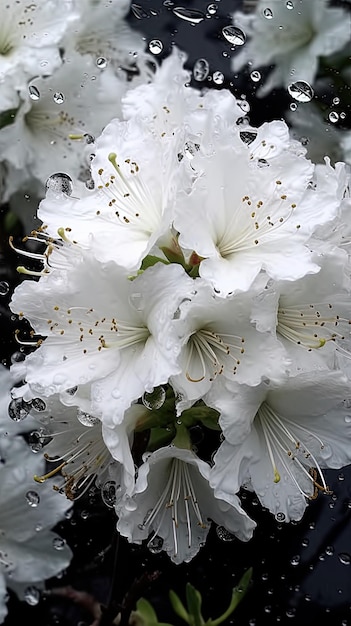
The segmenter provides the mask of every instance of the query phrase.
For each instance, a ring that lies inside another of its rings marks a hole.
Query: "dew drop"
[[[350,565],[351,561],[351,557],[350,554],[346,553],[339,553],[338,557],[340,562],[344,565]]]
[[[212,77],[215,84],[219,85],[223,84],[224,80],[224,76],[222,72],[218,71],[214,72]]]
[[[165,389],[161,386],[154,388],[153,392],[145,392],[142,397],[142,401],[145,407],[151,410],[157,409],[161,408],[165,401],[166,397],[166,393]]]
[[[92,135],[88,133],[83,134],[86,144],[89,144],[94,143],[95,139],[96,138]]]
[[[334,547],[332,546],[328,546],[325,548],[325,552],[327,556],[332,556],[334,553]]]
[[[296,103],[291,103],[290,106],[290,110],[295,111],[297,110],[298,106]]]
[[[66,541],[63,538],[59,537],[55,537],[52,543],[54,548],[59,551],[64,549],[66,545]]]
[[[343,474],[342,472],[338,474],[338,480],[340,481],[344,481],[345,479],[345,477],[344,472]]]
[[[247,145],[249,145],[255,140],[257,136],[257,132],[247,131],[240,131],[239,134],[241,141]]]
[[[273,17],[273,11],[269,8],[265,8],[263,11],[263,16],[267,19],[272,19]]]
[[[217,5],[213,3],[214,4],[209,4],[207,7],[207,12],[211,15],[213,15],[217,13]]]
[[[248,100],[242,99],[244,100],[237,100],[237,103],[238,105],[244,113],[248,113],[250,110],[250,104],[246,101]]]
[[[10,287],[8,283],[9,282],[4,281],[0,281],[0,296],[4,296],[8,294]]]
[[[35,606],[39,604],[40,598],[40,590],[34,586],[28,586],[24,591],[24,598],[27,604],[31,606]]]
[[[222,29],[222,34],[227,41],[233,45],[237,46],[241,46],[245,43],[246,39],[245,33],[239,28],[235,26],[230,25],[226,26]]]
[[[218,537],[221,541],[227,542],[231,542],[235,540],[235,535],[234,535],[227,530],[224,526],[217,526],[216,529],[216,533]]]
[[[150,551],[153,554],[157,554],[161,552],[163,547],[163,540],[160,536],[156,535],[147,543],[147,547]]]
[[[193,67],[193,76],[196,81],[200,82],[204,81],[207,77],[209,73],[209,64],[208,62],[205,58],[201,58],[196,60]]]
[[[287,89],[289,94],[293,97],[296,101],[305,103],[311,101],[314,95],[313,88],[306,81],[297,81],[289,85]]]
[[[28,89],[30,99],[34,101],[38,101],[40,98],[40,93],[37,87],[33,85],[30,85]]]
[[[339,118],[339,114],[335,111],[331,111],[328,116],[329,121],[333,123],[334,123],[338,122]]]
[[[255,70],[251,72],[250,77],[253,82],[257,82],[261,79],[261,75],[259,71]]]
[[[60,105],[64,103],[65,101],[65,95],[61,92],[55,92],[53,96],[53,99],[55,103]]]
[[[162,40],[154,39],[149,42],[149,50],[152,54],[157,55],[161,53],[163,49],[163,43],[160,41]]]
[[[288,0],[286,3],[286,7],[289,11],[290,10],[294,9],[294,5],[292,1],[290,0]]]
[[[340,104],[340,98],[338,97],[334,97],[333,100],[333,104],[336,105]]]
[[[21,398],[15,398],[9,403],[8,408],[8,412],[9,416],[13,421],[17,422],[21,421],[26,418],[31,409],[31,405],[27,403]]]
[[[98,57],[96,60],[96,64],[98,68],[103,69],[107,67],[107,59],[104,57]]]
[[[104,483],[101,489],[101,496],[104,503],[107,507],[112,508],[113,508],[116,502],[116,498],[117,486],[115,481],[109,480]]]
[[[46,403],[40,398],[33,398],[30,403],[33,409],[38,412],[41,412],[46,410]]]
[[[77,409],[77,418],[81,424],[88,427],[92,427],[99,423],[100,421],[98,417],[95,417],[85,412],[80,409]]]
[[[73,188],[73,184],[72,180],[70,176],[64,173],[59,172],[51,175],[46,182],[46,189],[56,193],[63,193],[69,196],[72,195]]]
[[[129,301],[132,306],[138,311],[142,311],[144,308],[145,304],[143,295],[140,293],[131,293],[129,297]]]
[[[32,490],[28,490],[26,494],[26,500],[29,506],[33,508],[36,508],[38,505],[40,501],[40,497],[37,492],[36,492]]]
[[[285,514],[282,512],[277,512],[275,516],[276,521],[280,522],[284,522],[286,518]]]
[[[198,10],[181,7],[174,7],[172,10],[173,14],[182,19],[191,23],[196,24],[200,23],[205,17],[204,13]]]
[[[296,566],[298,566],[300,562],[300,556],[298,555],[294,555],[291,559],[290,561],[291,565]]]
[[[28,436],[28,444],[32,452],[35,453],[41,452],[45,444],[49,443],[53,438],[47,435],[43,429],[39,430],[30,432]]]

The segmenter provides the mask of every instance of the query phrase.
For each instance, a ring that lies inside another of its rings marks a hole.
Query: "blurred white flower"
[[[237,72],[250,62],[253,69],[274,64],[274,68],[257,92],[258,96],[264,96],[275,87],[287,87],[296,81],[301,80],[313,85],[320,57],[329,56],[347,44],[350,38],[350,14],[340,8],[330,8],[326,0],[294,0],[288,3],[281,0],[258,0],[254,13],[245,14],[237,11],[233,14],[234,25],[242,28],[248,38],[247,43],[233,56],[232,63],[233,70]]]

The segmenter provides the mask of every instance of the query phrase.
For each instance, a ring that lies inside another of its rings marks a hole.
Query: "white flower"
[[[97,258],[102,261],[114,260],[118,264],[131,270],[138,269],[142,260],[148,253],[160,237],[169,231],[172,223],[174,198],[174,180],[180,166],[173,148],[174,138],[156,136],[149,130],[147,125],[136,119],[128,121],[119,121],[115,119],[107,126],[96,142],[95,157],[92,162],[92,178],[95,184],[95,189],[79,200],[48,192],[46,199],[42,201],[38,215],[49,227],[50,232],[56,232],[59,227],[68,228],[72,238],[82,244],[89,244]]]
[[[262,141],[265,157],[259,157],[258,145],[252,153],[238,133],[219,133],[214,144],[214,153],[207,157],[198,155],[194,157],[195,168],[201,172],[189,193],[180,192],[175,215],[175,226],[180,233],[179,244],[187,249],[194,250],[202,259],[199,270],[200,276],[209,282],[221,296],[247,290],[262,269],[273,279],[293,281],[308,273],[318,272],[318,266],[312,261],[310,252],[305,244],[316,227],[333,219],[340,205],[338,192],[339,180],[343,173],[328,166],[322,176],[303,155],[296,154],[295,144],[284,151],[284,142],[279,133],[277,150],[275,146],[276,126],[273,122],[274,133],[272,141],[269,136],[270,124],[265,125],[265,137]],[[316,177],[312,190],[311,184]]]
[[[326,467],[339,468],[349,463],[351,459],[349,410],[343,400],[349,397],[349,384],[342,372],[317,371],[297,375],[277,386],[262,385],[253,389],[240,385],[236,394],[231,388],[231,411],[221,416],[221,424],[226,438],[216,454],[210,481],[216,492],[236,493],[242,484],[250,484],[263,505],[275,514],[280,513],[280,520],[301,519],[308,500],[317,496],[318,491],[329,493],[322,469]]]
[[[42,183],[42,196],[44,196],[44,184],[49,176],[58,172],[68,172],[71,177],[83,176],[86,180],[90,164],[88,160],[86,141],[91,144],[109,121],[120,114],[120,99],[126,88],[127,83],[123,75],[116,77],[109,67],[103,72],[98,72],[92,58],[72,53],[51,77],[36,78],[20,92],[21,104],[16,114],[15,121],[0,130],[0,147],[3,159],[15,169],[15,173],[21,172],[21,177],[35,178]],[[7,194],[13,191],[7,187]]]
[[[258,95],[263,96],[277,86],[288,86],[299,79],[313,84],[317,72],[319,58],[331,55],[348,43],[350,36],[350,15],[340,8],[330,8],[326,0],[300,0],[296,2],[288,3],[281,0],[259,0],[254,13],[246,15],[240,12],[234,13],[234,24],[242,28],[249,39],[240,51],[233,56],[232,66],[235,73],[250,62],[254,68],[276,64],[264,85],[258,91]],[[293,7],[289,11],[289,4]]]
[[[91,382],[92,413],[111,424],[117,424],[122,421],[125,410],[146,391],[150,391],[155,387],[168,381],[169,377],[179,372],[177,361],[180,350],[180,339],[177,334],[173,315],[181,300],[187,296],[193,282],[185,273],[181,265],[166,265],[159,263],[145,271],[134,280],[129,280],[124,270],[114,264],[100,264],[89,251],[82,253],[80,259],[69,271],[54,270],[50,273],[42,276],[39,282],[25,281],[14,292],[11,306],[12,310],[27,317],[37,335],[47,336],[46,341],[38,340],[39,349],[27,356],[25,361],[26,379],[34,394],[48,396],[76,386]],[[72,261],[76,261],[74,254],[80,250],[72,244],[67,250],[66,263],[70,262],[70,249],[73,248]],[[50,261],[55,262],[55,252],[51,252]]]
[[[37,485],[33,480],[33,475],[44,471],[44,461],[29,451],[28,447],[20,437],[15,439],[0,440],[0,450],[2,462],[0,466],[1,483],[0,500],[0,601],[0,618],[6,615],[5,598],[5,586],[13,588],[16,593],[18,584],[37,585],[41,588],[43,581],[56,575],[69,565],[72,555],[71,551],[64,540],[51,530],[63,517],[70,505],[68,500],[57,496],[49,484]]]
[[[178,323],[181,330],[179,334],[185,337],[180,359],[182,369],[181,373],[171,378],[172,385],[182,399],[178,403],[178,411],[201,398],[222,378],[250,385],[258,385],[263,376],[278,380],[282,378],[289,362],[286,358],[285,353],[278,341],[269,333],[258,332],[250,322],[252,302],[265,286],[265,280],[260,280],[249,292],[225,299],[214,296],[213,291],[209,285],[200,278],[194,281],[194,295],[184,301],[179,308]],[[276,313],[275,306],[272,310],[272,316]]]
[[[77,17],[72,0],[63,0],[59,7],[54,0],[38,0],[34,3],[29,3],[25,0],[16,1],[2,2],[2,6],[0,30],[0,73],[2,89],[8,90],[10,86],[14,93],[24,88],[28,80],[36,76],[48,75],[61,64],[59,48],[64,34],[71,21]],[[2,102],[0,98],[0,111],[8,108],[9,101]]]
[[[251,538],[255,524],[244,512],[237,497],[220,494],[215,496],[208,482],[210,471],[209,465],[200,459],[190,450],[169,446],[160,449],[147,456],[139,469],[135,490],[131,500],[120,499],[117,503],[116,510],[119,519],[117,525],[119,532],[131,542],[140,543],[151,535],[148,545],[151,551],[165,550],[175,564],[191,561],[205,541],[212,521],[223,526],[244,542]]]

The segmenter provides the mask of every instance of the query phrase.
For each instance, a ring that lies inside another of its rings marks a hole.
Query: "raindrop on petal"
[[[134,3],[131,4],[131,9],[134,15],[137,19],[141,19],[149,17],[148,16],[148,15],[144,9],[143,10],[142,6]]]
[[[209,65],[208,61],[204,58],[200,58],[194,63],[193,70],[193,76],[196,81],[200,82],[204,81],[207,77],[209,73]]]
[[[289,94],[298,102],[307,102],[311,101],[314,95],[314,91],[312,87],[306,81],[297,81],[289,85],[287,89]]]
[[[145,407],[151,410],[157,409],[161,408],[165,401],[166,397],[166,390],[161,386],[156,388],[151,392],[145,392],[142,397],[142,401]]]
[[[292,1],[291,0],[287,0],[286,4],[286,8],[290,10],[294,9],[294,5]]]
[[[46,409],[46,403],[40,398],[33,398],[30,403],[33,409],[39,412],[45,411]]]
[[[214,72],[212,77],[215,84],[219,85],[223,84],[224,80],[224,76],[222,72],[218,71]]]
[[[116,496],[117,488],[118,488],[115,481],[109,480],[104,483],[101,489],[101,496],[104,503],[104,504],[110,508],[113,508],[116,502]]]
[[[163,543],[164,543],[162,538],[156,535],[147,543],[147,547],[150,551],[153,554],[157,554],[161,552],[163,547]]]
[[[40,98],[40,93],[37,87],[33,85],[30,85],[28,89],[30,99],[34,101],[38,101]]]
[[[46,182],[46,189],[56,193],[63,193],[69,196],[73,193],[73,182],[70,176],[64,173],[59,172],[51,175]]]
[[[102,69],[106,68],[107,64],[107,61],[105,57],[98,57],[96,60],[96,64],[98,68]]]
[[[339,116],[337,112],[335,111],[331,111],[329,114],[328,118],[330,122],[334,123],[338,122],[339,118]]]
[[[77,418],[81,424],[88,427],[92,427],[99,423],[100,421],[98,417],[95,417],[85,412],[78,408],[77,413]]]
[[[186,21],[196,24],[200,23],[205,17],[203,12],[195,9],[191,9],[182,7],[175,7],[171,10],[176,16]]]
[[[8,408],[8,412],[9,416],[13,421],[17,422],[25,419],[28,415],[31,409],[31,405],[27,403],[21,398],[15,398],[9,403]]]
[[[234,535],[227,530],[224,526],[217,526],[216,529],[216,533],[218,537],[221,541],[228,542],[234,541],[235,537],[235,535]]]
[[[280,522],[284,522],[286,518],[285,514],[282,512],[277,512],[277,514],[275,516],[276,521]]]
[[[40,590],[34,586],[28,586],[24,591],[24,598],[27,604],[31,606],[35,606],[39,604],[40,598]]]
[[[350,565],[351,561],[351,557],[350,554],[346,553],[339,553],[338,557],[340,562],[345,565]]]
[[[250,77],[253,82],[257,82],[261,79],[261,75],[259,71],[255,70],[251,72]]]
[[[55,92],[53,96],[53,99],[55,103],[60,105],[64,103],[65,101],[65,95],[61,92]]]
[[[59,551],[64,549],[66,545],[66,541],[63,538],[59,537],[55,537],[52,543],[54,548]]]
[[[272,19],[273,17],[273,13],[271,9],[269,8],[265,8],[263,11],[263,16],[267,19]]]
[[[37,507],[40,501],[40,497],[37,492],[36,492],[32,490],[28,490],[26,494],[26,500],[29,506],[33,508]]]
[[[8,294],[10,287],[8,283],[9,282],[4,281],[0,281],[0,295],[3,296]]]
[[[152,54],[157,55],[161,53],[163,49],[163,42],[157,39],[154,39],[149,42],[149,50]]]
[[[222,33],[226,40],[233,45],[237,46],[241,46],[245,43],[246,39],[245,33],[239,28],[235,26],[230,25],[226,26],[222,29]]]

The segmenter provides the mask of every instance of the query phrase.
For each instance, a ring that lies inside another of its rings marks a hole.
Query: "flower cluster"
[[[135,544],[145,541],[152,552],[165,551],[175,563],[191,560],[204,543],[212,521],[242,541],[251,539],[255,525],[239,503],[240,488],[251,489],[279,521],[300,520],[309,500],[329,491],[322,469],[342,466],[351,461],[350,372],[350,199],[348,170],[343,162],[313,164],[283,121],[269,122],[255,129],[243,117],[242,102],[225,90],[215,92],[190,89],[183,59],[176,50],[158,69],[151,83],[132,87],[122,99],[120,116],[109,122],[91,147],[90,187],[83,186],[71,170],[51,176],[37,215],[43,224],[27,238],[36,244],[36,252],[14,248],[42,266],[39,270],[21,266],[19,271],[34,278],[24,280],[12,295],[11,311],[32,324],[30,342],[17,332],[17,340],[31,347],[24,361],[13,364],[13,372],[25,382],[12,391],[17,409],[37,419],[37,448],[44,449],[49,471],[35,478],[39,483],[54,475],[56,488],[74,500],[94,483],[100,485],[103,499],[117,511],[117,530]],[[212,459],[195,448],[191,432],[200,427],[211,445]]]

